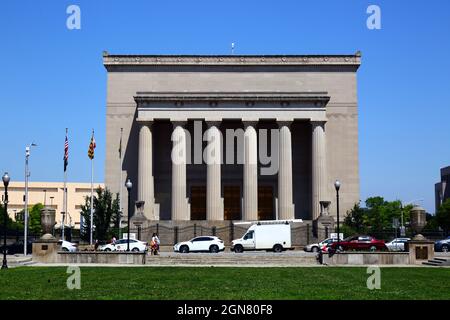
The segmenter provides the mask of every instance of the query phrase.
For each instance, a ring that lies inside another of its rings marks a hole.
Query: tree
[[[344,219],[344,224],[357,233],[366,233],[370,231],[373,232],[382,232],[383,230],[392,228],[392,222],[394,218],[398,219],[400,222],[403,212],[403,220],[405,225],[409,220],[409,212],[413,206],[409,205],[404,208],[400,200],[392,201],[387,201],[382,197],[376,196],[378,197],[370,197],[365,200],[365,208],[361,208],[359,204],[357,204],[349,211]]]
[[[450,229],[450,198],[445,200],[439,208],[436,213],[436,221],[439,226],[443,229],[447,235]]]
[[[117,193],[114,199],[112,193],[107,189],[99,188],[96,189],[96,194],[93,198],[93,220],[94,230],[93,235],[94,239],[102,240],[106,240],[112,230],[111,224],[118,224],[119,210],[119,199]],[[88,195],[85,199],[85,204],[81,206],[81,214],[83,218],[82,233],[82,239],[86,241],[90,239],[90,198]]]
[[[38,203],[34,205],[33,205],[29,211],[29,229],[30,233],[35,234],[40,234],[42,233],[41,220],[41,211],[44,207],[42,203]]]

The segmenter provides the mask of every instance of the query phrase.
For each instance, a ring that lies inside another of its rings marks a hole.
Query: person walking
[[[158,255],[160,241],[156,233],[153,233],[151,241],[151,254],[156,255]]]

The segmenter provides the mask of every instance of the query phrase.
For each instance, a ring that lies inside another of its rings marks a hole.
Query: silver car
[[[396,238],[391,241],[385,244],[389,251],[405,251],[405,243],[411,240],[410,238]]]

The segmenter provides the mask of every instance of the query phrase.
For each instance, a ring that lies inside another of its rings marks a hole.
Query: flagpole
[[[93,186],[94,168],[94,159],[92,156],[91,163],[91,189],[90,208],[90,245],[94,244],[93,243]],[[94,129],[92,132],[92,137],[94,136]],[[91,139],[92,142],[92,138]]]
[[[122,187],[123,181],[122,162],[122,142],[123,128],[121,128],[120,140],[119,153],[119,172],[120,176],[119,193],[119,239],[121,239],[122,235],[121,236],[122,220],[122,211],[123,213],[122,206]]]
[[[63,204],[63,211],[61,219],[61,221],[62,235],[61,233],[62,240],[65,240],[65,227],[64,222],[65,224],[64,218],[65,214],[67,211],[67,168],[65,168],[64,173],[64,185]],[[66,140],[68,137],[68,128],[66,128]]]

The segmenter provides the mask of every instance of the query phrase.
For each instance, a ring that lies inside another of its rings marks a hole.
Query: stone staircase
[[[13,267],[30,265],[34,264],[33,260],[31,255],[25,257],[21,257],[9,256],[7,259],[8,263],[8,267]]]
[[[450,266],[450,259],[436,257],[432,259],[422,263],[422,264],[430,266]]]
[[[169,255],[147,256],[146,261],[146,265],[165,266],[249,266],[278,266],[282,267],[286,266],[313,265],[318,265],[315,256],[305,256],[282,254],[275,254],[267,253],[266,255],[262,254],[253,255],[249,254],[211,254],[207,253],[203,254],[190,253],[186,254],[180,254],[174,253]]]

